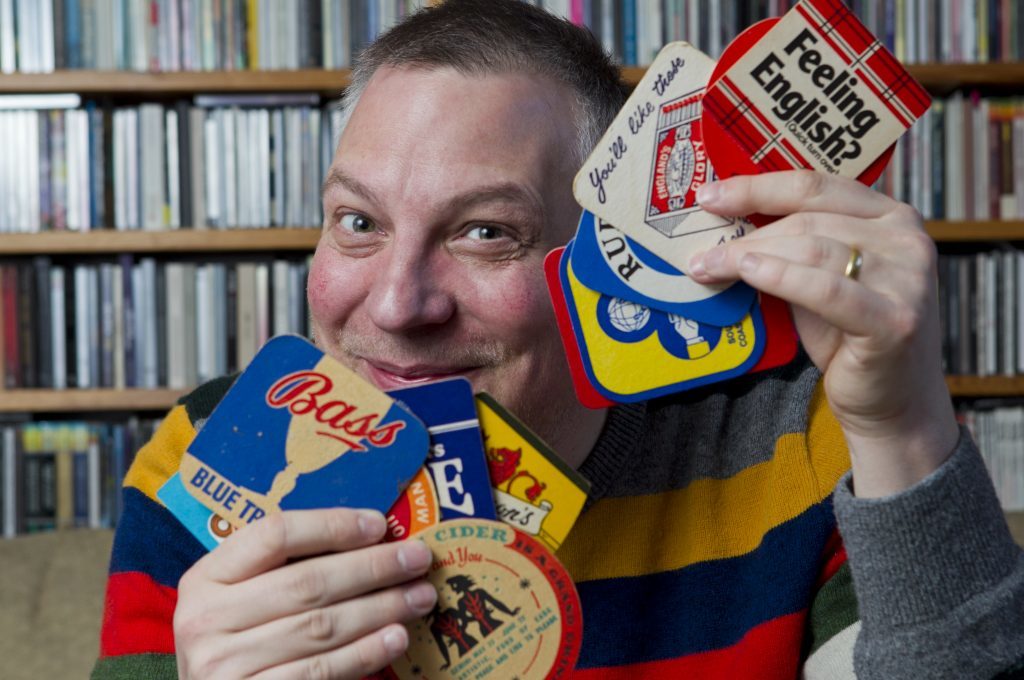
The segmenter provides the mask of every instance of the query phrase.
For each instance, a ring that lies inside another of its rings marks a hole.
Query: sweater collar
[[[617,405],[609,409],[606,421],[595,445],[578,470],[591,484],[591,491],[587,501],[587,507],[604,496],[621,475],[624,465],[633,455],[640,443],[647,409],[646,402],[634,404]]]

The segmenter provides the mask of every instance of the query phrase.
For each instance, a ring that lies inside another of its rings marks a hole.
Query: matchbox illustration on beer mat
[[[278,510],[332,507],[364,507],[386,512],[420,469],[428,453],[429,436],[425,427],[411,412],[302,338],[282,335],[269,341],[242,373],[190,445],[179,470],[186,489],[205,506],[235,526],[241,526]]]
[[[435,556],[426,578],[437,587],[439,598],[435,609],[425,617],[408,624],[410,642],[408,650],[383,675],[389,678],[459,679],[565,678],[575,666],[582,639],[582,621],[578,594],[566,570],[540,542],[503,523],[478,519],[447,521],[419,535]]]
[[[740,237],[755,227],[742,218],[718,216],[702,209],[695,200],[699,187],[716,179],[712,159],[708,156],[701,121],[703,93],[716,62],[685,42],[673,42],[662,49],[575,178],[572,189],[580,205],[613,226],[676,269],[685,272],[692,256],[723,241]]]

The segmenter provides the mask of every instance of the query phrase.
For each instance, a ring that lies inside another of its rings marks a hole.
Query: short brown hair
[[[372,75],[382,66],[449,67],[468,75],[523,73],[542,75],[569,86],[574,94],[577,147],[575,151],[577,164],[581,165],[624,103],[627,91],[620,78],[620,71],[590,31],[519,0],[448,0],[440,4],[420,10],[380,36],[357,57],[351,84],[344,94],[341,108],[343,129]]]

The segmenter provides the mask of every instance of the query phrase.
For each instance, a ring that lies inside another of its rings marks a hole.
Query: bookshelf
[[[0,94],[35,94],[76,93],[105,107],[154,101],[165,104],[203,94],[253,94],[316,93],[324,100],[335,98],[351,81],[350,69],[305,69],[291,70],[248,70],[153,72],[94,70],[60,70],[50,73],[15,73],[0,75]],[[0,257],[15,260],[43,256],[69,261],[111,258],[126,254],[140,257],[217,259],[222,256],[264,258],[276,254],[298,257],[313,251],[320,234],[317,228],[223,229],[190,228],[182,224],[182,228],[163,231],[119,231],[105,227],[82,233],[63,231],[26,234],[0,234]],[[56,414],[68,418],[100,413],[107,417],[167,411],[183,391],[178,389],[0,389],[0,414]],[[906,68],[934,95],[945,96],[964,87],[1010,93],[1024,92],[1024,61],[985,63],[913,63]],[[974,247],[983,243],[1024,242],[1024,221],[968,220],[959,221],[928,220],[924,228],[941,247]],[[989,376],[951,375],[946,378],[951,394],[958,399],[1023,397],[1024,376]],[[626,66],[622,70],[625,83],[635,87],[646,71],[644,67]],[[1018,539],[1024,543],[1024,513],[1017,513],[1011,521]],[[299,220],[286,220],[284,224],[299,224]]]

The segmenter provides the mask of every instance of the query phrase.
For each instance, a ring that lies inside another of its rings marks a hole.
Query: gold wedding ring
[[[852,280],[857,280],[863,264],[863,254],[857,247],[851,247],[850,256],[843,275]]]

